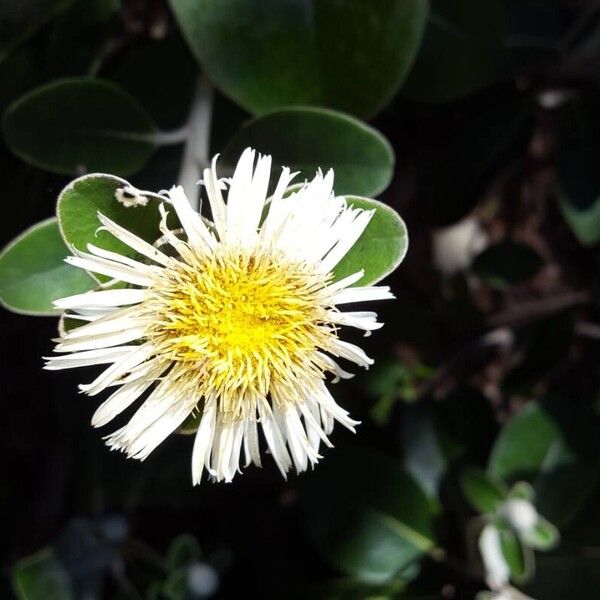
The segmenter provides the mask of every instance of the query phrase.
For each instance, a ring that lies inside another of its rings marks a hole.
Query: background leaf
[[[600,176],[598,169],[600,158],[600,112],[599,108],[600,94],[587,92],[575,98],[561,108],[559,116],[560,122],[560,139],[558,147],[558,166],[560,181],[560,189],[558,193],[559,206],[565,219],[580,242],[585,245],[592,245],[600,241]]]
[[[485,514],[494,514],[507,497],[508,491],[502,483],[487,476],[485,472],[475,469],[468,469],[463,472],[460,479],[462,491],[469,502],[475,510]]]
[[[319,167],[324,172],[330,168],[335,170],[335,189],[337,194],[353,194],[359,196],[375,196],[389,185],[394,167],[394,155],[391,146],[379,132],[351,116],[325,109],[299,107],[275,111],[253,120],[240,129],[227,145],[222,159],[230,165],[235,165],[242,151],[249,146],[264,154],[271,154],[276,164],[289,167],[293,171],[300,171],[297,181],[313,178]]]
[[[504,240],[487,248],[476,257],[472,266],[473,271],[481,278],[494,287],[503,288],[510,284],[520,283],[533,277],[543,266],[543,262],[540,257],[530,246],[508,240]]]
[[[87,291],[93,288],[96,284],[85,272],[64,263],[64,259],[69,253],[60,235],[56,219],[52,218],[35,225],[25,231],[8,245],[0,254],[0,301],[7,309],[28,314],[48,315],[57,314],[51,302],[58,298]]]
[[[22,0],[16,2],[6,1],[0,2],[0,62],[13,48],[36,32],[44,23],[70,6],[76,0]]]
[[[156,128],[144,109],[128,94],[114,84],[102,80],[87,78],[72,78],[53,82],[32,91],[15,101],[6,111],[4,121],[4,132],[7,144],[13,153],[33,165],[52,172],[63,174],[76,174],[92,170],[110,172],[119,175],[127,175],[138,171],[149,159],[154,149],[152,136]]]
[[[598,447],[600,443],[599,429],[596,417],[572,403],[559,398],[546,400],[541,404],[531,401],[505,425],[494,446],[488,466],[488,472],[493,476],[510,481],[521,479],[531,482],[535,489],[536,505],[540,513],[554,523],[561,524],[570,518],[586,500],[599,476],[598,458]]]
[[[504,2],[500,0],[433,0],[421,51],[406,83],[404,93],[416,100],[432,102],[441,102],[453,100],[469,94],[493,82],[501,66],[504,38],[506,31]]]
[[[169,0],[176,19],[197,59],[204,66],[217,87],[250,112],[261,113],[283,106],[302,104],[327,106],[363,116],[371,115],[384,106],[403,82],[414,60],[421,38],[428,10],[428,0],[382,0],[376,4],[354,0],[342,3],[332,0],[280,2],[276,0],[230,0],[214,2],[210,0]]]
[[[70,600],[74,598],[67,572],[51,548],[46,548],[17,562],[12,569],[12,580],[15,593],[19,600]]]
[[[414,481],[397,463],[383,455],[354,449],[339,449],[313,473],[308,477],[303,488],[303,498],[309,530],[317,547],[336,567],[364,581],[375,583],[383,583],[421,556],[434,548],[433,520],[437,509]]]

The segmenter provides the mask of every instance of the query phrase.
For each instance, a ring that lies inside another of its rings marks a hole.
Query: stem
[[[190,133],[190,128],[188,122],[185,125],[177,129],[166,131],[159,131],[152,134],[151,139],[152,142],[157,145],[174,145],[186,142]]]
[[[187,125],[188,133],[182,162],[177,183],[183,187],[193,209],[197,210],[199,205],[199,190],[198,183],[203,169],[209,165],[209,147],[212,116],[213,92],[212,85],[203,73],[198,80],[194,98]]]

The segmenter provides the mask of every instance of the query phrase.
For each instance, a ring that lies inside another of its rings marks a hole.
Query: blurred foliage
[[[365,342],[377,360],[373,371],[337,385],[336,397],[361,423],[355,439],[340,430],[315,472],[283,481],[271,466],[249,471],[230,486],[190,486],[188,436],[177,436],[142,464],[108,453],[88,424],[94,406],[74,396],[76,379],[41,373],[41,359],[56,333],[56,322],[2,313],[3,455],[14,472],[1,483],[4,575],[0,595],[27,600],[83,598],[238,598],[243,595],[334,599],[471,598],[488,586],[490,573],[479,543],[487,526],[497,533],[501,559],[509,568],[504,592],[549,600],[596,597],[599,582],[600,370],[597,359],[600,336],[600,8],[595,0],[244,0],[0,0],[0,165],[3,175],[3,250],[0,254],[0,300],[8,309],[28,315],[52,315],[52,300],[98,284],[64,263],[68,245],[85,250],[88,243],[123,252],[125,246],[98,228],[98,210],[152,243],[158,239],[158,197],[145,195],[180,182],[190,155],[204,168],[211,154],[221,153],[220,168],[230,169],[241,148],[249,144],[307,178],[319,167],[336,169],[336,190],[355,205],[376,210],[368,230],[335,271],[338,278],[365,267],[364,284],[386,277],[397,298],[380,309],[387,327]],[[512,500],[524,501],[538,515],[530,526],[519,529],[507,508]],[[213,86],[208,103],[198,112],[200,87]],[[401,270],[389,273],[406,253],[410,233],[411,246]],[[195,135],[203,118],[208,121],[202,140]],[[114,191],[125,187],[129,195],[117,203]],[[51,217],[58,196],[58,221]]]

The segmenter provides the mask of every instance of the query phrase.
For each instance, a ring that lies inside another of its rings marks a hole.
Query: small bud
[[[497,591],[502,589],[510,580],[510,570],[503,555],[500,542],[500,535],[498,529],[492,525],[486,525],[482,531],[479,540],[479,548],[485,568],[486,577],[485,575],[486,582],[491,589]]]
[[[217,590],[219,586],[219,575],[212,566],[205,563],[194,563],[188,568],[187,577],[188,590],[193,597],[202,598],[212,596]]]

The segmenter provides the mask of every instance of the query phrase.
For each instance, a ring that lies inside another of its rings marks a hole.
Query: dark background
[[[569,441],[587,436],[569,422],[578,414],[590,426],[596,426],[599,382],[598,240],[582,240],[561,213],[559,195],[584,213],[598,202],[600,153],[600,6],[593,0],[507,1],[508,27],[516,41],[504,54],[497,70],[475,80],[477,46],[469,47],[453,81],[463,78],[468,82],[437,102],[425,101],[416,75],[370,123],[391,141],[397,158],[393,182],[380,198],[398,211],[406,221],[412,242],[405,262],[387,281],[399,299],[378,308],[387,327],[361,343],[378,362],[375,370],[336,387],[336,399],[362,422],[355,437],[338,428],[324,462],[341,449],[357,445],[406,461],[417,410],[423,411],[445,430],[442,437],[462,445],[457,461],[449,460],[440,494],[444,503],[456,507],[455,474],[465,465],[484,467],[498,432],[527,402],[554,397]],[[221,578],[214,597],[343,597],[321,589],[325,582],[340,577],[312,541],[301,500],[314,475],[310,473],[282,480],[267,456],[263,470],[250,468],[231,484],[191,487],[190,462],[192,438],[174,435],[141,465],[109,451],[89,422],[98,401],[77,394],[77,386],[94,372],[46,372],[41,369],[56,334],[56,319],[23,316],[1,311],[0,377],[1,387],[0,450],[5,468],[0,479],[2,571],[1,597],[11,597],[10,572],[16,561],[51,544],[58,551],[79,591],[92,590],[104,597],[145,597],[152,581],[165,575],[164,556],[175,537],[186,532],[196,537],[202,550],[198,560],[212,566]],[[542,574],[534,595],[541,598],[596,597],[598,572],[597,469],[590,469],[571,497],[576,514],[561,524],[565,551]],[[120,64],[131,53],[168,37],[180,47],[173,78],[195,69],[165,2],[126,1],[99,33],[117,42],[98,75],[118,81]],[[53,214],[55,198],[70,178],[44,172],[23,162],[0,145],[3,201],[0,242],[7,243],[29,225]],[[50,20],[29,41],[35,63],[30,79],[8,98],[2,96],[10,74],[0,70],[0,109],[21,93],[52,78],[81,73],[77,51],[53,57],[47,50],[61,22]],[[438,232],[468,216],[496,250],[443,273],[432,246]],[[470,598],[486,585],[463,570],[425,560],[405,597]],[[166,149],[131,182],[154,189],[170,185],[178,172],[172,159],[181,149]],[[215,152],[248,114],[217,93],[212,145]],[[436,525],[439,537],[459,558],[468,555],[462,535],[468,508],[442,513]],[[384,397],[392,408],[379,420],[372,410]],[[186,115],[192,88],[181,90],[180,114]],[[70,28],[71,49],[86,46]],[[599,454],[587,455],[585,465],[599,465]],[[170,68],[157,59],[152,67],[162,74]],[[369,597],[358,585],[349,597]]]

